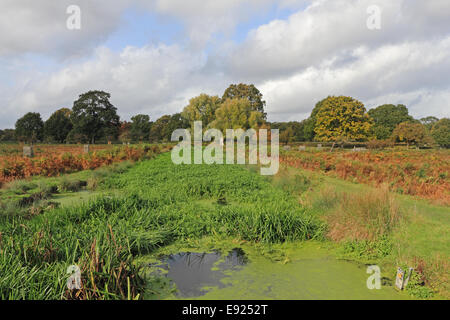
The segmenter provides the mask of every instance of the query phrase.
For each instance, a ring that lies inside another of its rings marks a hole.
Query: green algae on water
[[[237,269],[229,269],[221,270],[219,264],[212,268],[221,276],[220,285],[200,285],[197,292],[201,294],[183,297],[173,292],[159,298],[174,299],[187,298],[192,299],[235,300],[253,299],[257,300],[284,299],[297,300],[350,299],[360,300],[397,299],[408,299],[407,295],[398,292],[385,281],[381,289],[368,290],[366,282],[369,276],[364,265],[336,259],[333,252],[323,247],[321,243],[303,242],[260,247],[258,245],[242,244],[241,248],[246,254],[248,262]],[[236,244],[231,242],[227,244],[221,243],[225,248]],[[269,252],[275,253],[274,258],[270,257]]]

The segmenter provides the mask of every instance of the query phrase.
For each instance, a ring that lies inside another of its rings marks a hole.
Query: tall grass
[[[316,238],[321,236],[321,223],[309,216],[290,193],[274,187],[265,179],[238,166],[224,165],[209,166],[205,165],[176,166],[171,163],[169,153],[154,160],[140,163],[126,172],[105,178],[104,186],[123,189],[120,197],[101,197],[76,207],[58,208],[28,219],[19,216],[4,218],[0,225],[0,299],[138,299],[143,289],[144,279],[139,269],[132,262],[137,255],[150,253],[156,248],[178,241],[207,236],[232,237],[257,242],[269,243]],[[82,290],[68,291],[66,287],[68,266],[78,264],[82,273]],[[203,205],[203,200],[208,200],[211,205]]]
[[[387,236],[399,222],[401,218],[401,213],[398,205],[392,194],[390,193],[387,185],[382,185],[379,189],[361,194],[342,194],[339,203],[334,211],[326,217],[329,229],[328,236],[335,241],[350,240],[367,240],[371,241],[380,239],[384,236]]]

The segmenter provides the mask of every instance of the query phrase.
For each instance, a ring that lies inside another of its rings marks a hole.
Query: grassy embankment
[[[389,192],[387,184],[374,187],[342,180],[319,173],[285,166],[273,180],[276,184],[298,196],[299,202],[315,216],[320,217],[327,227],[325,237],[335,243],[341,257],[366,263],[377,264],[393,278],[397,267],[414,267],[413,279],[406,290],[416,298],[429,298],[434,297],[449,298],[449,291],[448,283],[450,250],[448,245],[450,241],[450,208],[446,206],[438,206],[420,198]]]

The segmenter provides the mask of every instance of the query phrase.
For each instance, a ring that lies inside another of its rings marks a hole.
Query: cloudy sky
[[[154,0],[0,0],[0,128],[13,127],[17,118],[28,112],[40,112],[45,120],[55,110],[62,107],[71,107],[80,93],[95,89],[110,92],[122,118],[126,120],[136,113],[149,114],[154,121],[161,115],[181,111],[191,97],[204,93],[221,95],[230,83],[253,83],[259,88],[267,102],[267,110],[270,121],[302,120],[307,117],[316,102],[329,95],[348,95],[357,98],[370,108],[387,103],[402,103],[408,106],[412,115],[419,118],[425,116],[450,117],[450,0]],[[77,5],[81,10],[81,29],[67,29],[67,7]],[[381,10],[380,29],[368,28],[367,21],[372,21],[374,11],[368,10],[375,5]]]

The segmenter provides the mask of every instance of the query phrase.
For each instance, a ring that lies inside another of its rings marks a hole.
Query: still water
[[[397,292],[393,287],[391,279],[383,278],[381,290],[367,288],[367,278],[371,275],[366,273],[367,266],[337,259],[325,254],[313,254],[299,250],[292,253],[292,259],[287,263],[275,262],[261,255],[252,254],[250,260],[242,249],[235,249],[226,254],[222,255],[218,252],[201,253],[189,252],[183,252],[163,257],[160,262],[151,266],[162,270],[161,276],[166,277],[174,287],[173,294],[158,298],[175,299],[227,299],[231,300],[250,299],[355,299],[409,299],[406,294]]]

